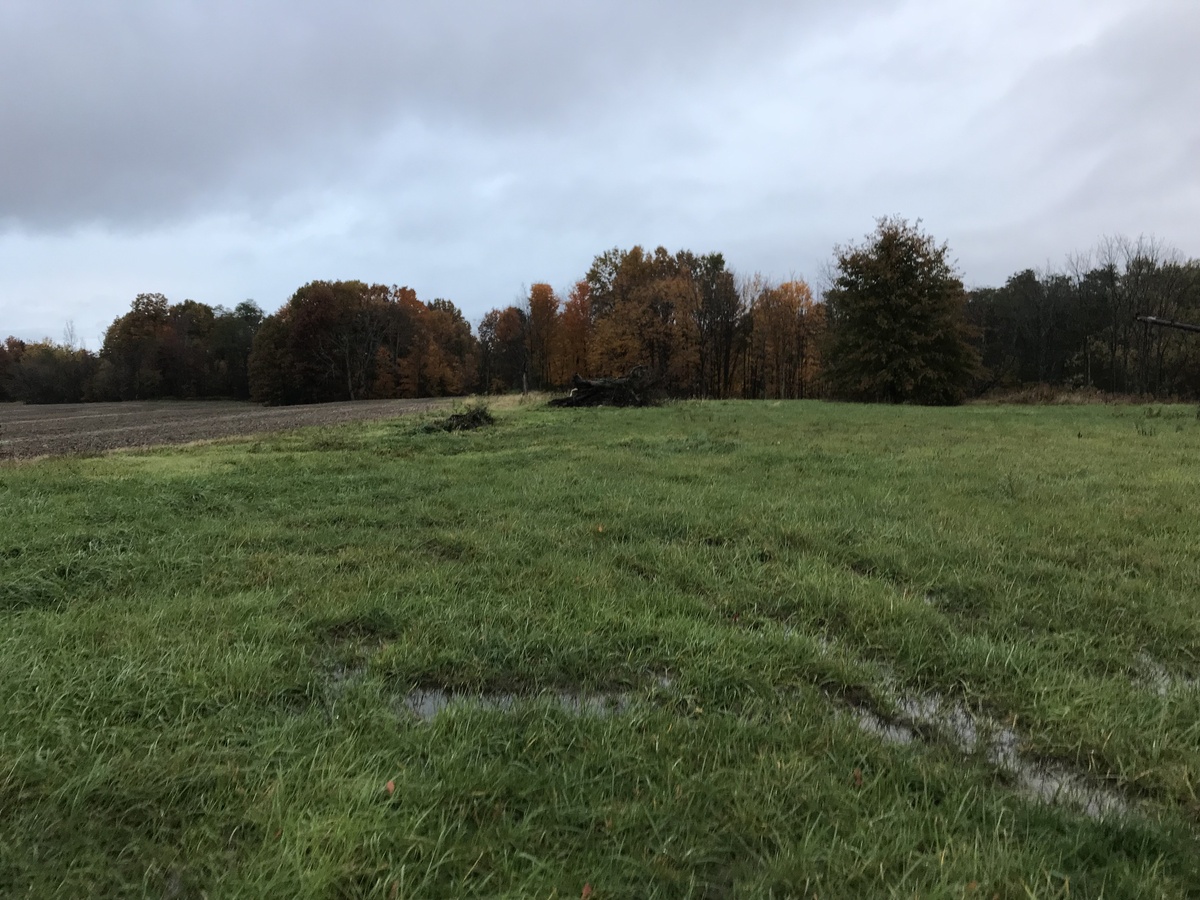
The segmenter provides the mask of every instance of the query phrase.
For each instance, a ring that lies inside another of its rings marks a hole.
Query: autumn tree
[[[470,325],[457,307],[448,300],[436,299],[426,304],[424,320],[424,336],[426,351],[421,369],[420,396],[445,396],[458,395],[474,388],[476,384],[477,358],[477,342],[471,331]]]
[[[593,327],[588,348],[590,374],[604,376],[623,374],[638,365],[646,366],[659,379],[666,390],[675,393],[694,393],[699,382],[702,292],[694,277],[696,257],[685,251],[672,255],[663,246],[650,253],[637,246],[628,251],[614,249],[596,257],[586,277]]]
[[[527,302],[527,324],[526,331],[529,387],[536,390],[544,390],[554,385],[552,366],[558,335],[558,317],[561,304],[560,298],[548,283],[535,283],[530,290]]]
[[[68,342],[57,343],[47,339],[39,342],[29,343],[20,342],[20,351],[9,364],[8,379],[8,391],[12,399],[32,404],[75,403],[90,399],[89,393],[98,362],[95,355]]]
[[[280,311],[264,321],[256,336],[250,362],[251,397],[272,404],[458,394],[473,387],[477,362],[476,341],[460,311],[449,301],[441,299],[422,304],[410,288],[347,282],[313,282],[300,288]]]
[[[423,396],[423,382],[422,363],[426,349],[425,319],[428,309],[418,298],[416,292],[408,287],[393,286],[388,293],[386,307],[386,325],[382,344],[376,351],[376,363],[372,394],[376,398],[400,397],[407,398]]]
[[[750,313],[751,322],[746,383],[743,388],[744,396],[760,398],[797,399],[813,396],[820,363],[817,348],[821,338],[824,320],[824,307],[814,302],[811,289],[804,280],[794,280],[774,285],[760,281],[754,287]]]
[[[948,259],[948,248],[899,217],[879,219],[876,230],[862,245],[837,248],[833,283],[826,295],[828,341],[826,355],[828,377],[836,394],[849,399],[890,403],[952,404],[961,402],[981,370],[978,354],[971,342],[973,331],[965,319],[966,296],[961,279]]]
[[[134,399],[224,397],[243,399],[249,396],[247,365],[254,334],[263,318],[262,311],[251,301],[245,301],[232,310],[191,300],[171,304],[163,294],[140,294],[135,298],[128,313],[117,318],[106,331],[90,395],[95,399],[129,400]]]
[[[590,289],[587,280],[580,280],[573,287],[566,301],[563,305],[556,324],[556,340],[553,347],[551,363],[551,384],[558,386],[568,385],[575,374],[585,375],[588,370],[588,351],[592,327]]]
[[[377,318],[368,316],[368,287],[361,282],[318,282],[309,283],[297,290],[281,310],[266,319],[255,338],[250,362],[252,398],[263,402],[277,404],[305,403],[352,399],[363,395],[373,380],[375,355],[383,328]]]
[[[588,364],[591,375],[608,376],[622,374],[637,365],[647,365],[658,372],[664,368],[661,357],[665,344],[661,321],[656,321],[652,292],[656,276],[654,262],[639,245],[628,251],[614,249],[597,256],[587,274],[593,314],[593,331]],[[651,361],[651,354],[660,358]]]
[[[368,394],[373,381],[376,351],[382,341],[386,327],[379,286],[371,287],[359,281],[326,282],[316,281],[301,287],[289,300],[282,313],[288,326],[289,349],[300,376],[303,402],[319,402],[360,399]]]

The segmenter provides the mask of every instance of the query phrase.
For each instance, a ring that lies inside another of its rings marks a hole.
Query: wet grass
[[[4,465],[0,483],[0,896],[308,897],[583,896],[595,897],[1190,896],[1200,895],[1200,517],[1200,424],[1192,407],[970,407],[946,411],[807,404],[687,403],[649,410],[501,410],[496,427],[468,433],[427,433],[417,421],[355,425],[195,447]],[[1102,814],[1028,790],[1020,759],[1119,799]],[[926,711],[943,708],[995,725],[1005,744],[963,738]]]

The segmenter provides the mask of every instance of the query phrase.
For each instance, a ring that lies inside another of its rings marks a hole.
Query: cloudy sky
[[[899,213],[948,243],[968,286],[998,284],[1019,268],[1055,266],[1105,235],[1153,235],[1191,257],[1200,257],[1200,8],[1196,0],[729,0],[450,0],[388,3],[372,0],[4,0],[0,5],[0,334],[61,339],[68,320],[90,348],[141,291],[229,306],[249,297],[271,312],[309,280],[350,278],[412,286],[423,299],[450,298],[474,321],[539,280],[565,288],[607,247],[641,245],[721,252],[738,272],[818,280],[836,244],[861,240],[879,216]]]

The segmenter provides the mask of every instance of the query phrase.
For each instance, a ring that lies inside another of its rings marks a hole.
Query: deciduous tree
[[[7,402],[15,399],[10,388],[10,379],[16,364],[24,350],[26,345],[24,341],[10,335],[0,347],[0,402]]]
[[[557,386],[566,386],[575,374],[588,374],[588,351],[592,327],[592,321],[589,286],[587,280],[580,280],[575,284],[562,308],[557,324],[557,337],[552,358],[551,383]]]
[[[8,386],[12,399],[35,404],[62,403],[75,403],[90,399],[89,392],[97,363],[97,357],[87,350],[74,347],[67,343],[60,344],[47,340],[21,345],[21,351],[10,364]]]
[[[558,337],[558,316],[561,303],[558,296],[550,285],[545,283],[535,283],[530,290],[528,301],[527,335],[529,370],[529,386],[536,390],[543,390],[553,385],[552,362]]]
[[[782,399],[797,399],[812,396],[818,373],[819,357],[817,351],[824,319],[824,307],[814,302],[811,290],[804,280],[792,280],[779,285],[762,284],[754,298],[751,310],[752,327],[750,341],[750,383],[745,386],[745,396]]]
[[[480,324],[479,335],[481,350],[481,382],[484,389],[490,392],[502,392],[522,388],[527,368],[527,314],[518,307],[511,305],[501,310],[493,310],[486,314]]]
[[[252,397],[266,403],[294,403],[399,396],[431,396],[461,393],[473,386],[476,367],[476,343],[462,314],[450,301],[438,299],[423,305],[410,288],[350,282],[313,282],[299,289],[281,310],[264,321],[256,338],[250,362]]]
[[[169,327],[169,301],[161,293],[144,293],[137,296],[132,303],[130,311],[113,322],[106,331],[100,355],[111,363],[116,397],[123,400],[155,399],[164,395],[164,356]]]

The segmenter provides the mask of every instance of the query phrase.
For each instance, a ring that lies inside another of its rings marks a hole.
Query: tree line
[[[1188,260],[1156,240],[1106,238],[1092,251],[1072,257],[1063,271],[1024,270],[1011,276],[1002,287],[979,289],[971,292],[967,318],[979,330],[982,361],[988,372],[983,387],[1011,387],[1033,383],[1097,388],[1101,391],[1194,399],[1200,396],[1200,340],[1195,335],[1138,321],[1138,314],[1200,324],[1200,261]]]
[[[29,344],[9,336],[0,352],[0,399],[47,403],[210,397],[249,398],[248,364],[255,336],[264,318],[262,310],[249,300],[231,309],[212,307],[189,299],[173,305],[161,294],[140,294],[135,298],[128,313],[119,317],[107,328],[99,354],[79,347],[70,332],[61,343],[47,339]]]
[[[452,301],[420,301],[413,289],[352,281],[308,283],[270,316],[249,300],[230,309],[143,293],[107,330],[98,354],[77,347],[73,339],[27,343],[11,337],[0,347],[0,399],[35,403],[223,397],[278,404],[567,388],[573,375],[616,376],[644,365],[665,395],[681,397],[782,399],[828,397],[880,402],[955,403],[975,394],[1034,383],[1193,399],[1200,396],[1200,338],[1136,321],[1137,314],[1200,322],[1200,265],[1153,241],[1115,238],[1069,260],[1065,271],[1022,270],[1000,287],[967,290],[949,258],[949,248],[901,218],[883,218],[862,243],[837,248],[827,284],[819,299],[806,281],[737,276],[720,253],[615,248],[595,256],[588,272],[564,293],[537,282],[518,301],[485,313],[476,334]]]
[[[248,399],[270,404],[290,404],[371,398],[457,395],[476,388],[479,345],[462,313],[448,300],[419,301],[412,289],[348,282],[313,282],[300,288],[277,313],[267,316],[252,300],[230,309],[187,300],[172,305],[162,294],[142,294],[106,331],[98,354],[76,346],[74,339],[26,343],[10,336],[0,350],[0,399],[33,403],[212,398]]]
[[[492,391],[564,388],[575,371],[601,377],[620,375],[636,365],[648,365],[671,396],[765,398],[829,397],[876,402],[957,403],[969,396],[1034,384],[1187,399],[1200,398],[1200,337],[1138,321],[1137,314],[1200,323],[1200,260],[1187,260],[1153,240],[1106,239],[1093,251],[1073,257],[1064,272],[1023,270],[1010,277],[1002,287],[967,290],[949,258],[949,248],[902,218],[883,218],[862,243],[837,248],[830,278],[819,301],[803,279],[774,283],[762,277],[736,278],[720,254],[614,249],[596,257],[587,274],[563,299],[546,284],[535,284],[524,302],[488,312],[480,326],[481,386]]]

